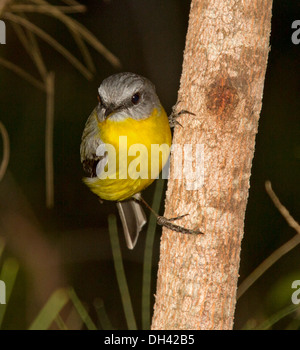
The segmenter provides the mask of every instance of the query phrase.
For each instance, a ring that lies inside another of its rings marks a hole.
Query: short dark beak
[[[111,106],[108,106],[105,110],[105,119],[107,119],[111,113],[112,114],[115,110],[115,106],[109,105]]]

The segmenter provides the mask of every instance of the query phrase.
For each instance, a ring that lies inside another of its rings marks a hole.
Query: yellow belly
[[[85,183],[89,186],[92,191],[104,200],[121,201],[129,198],[141,191],[152,183],[159,174],[168,159],[171,143],[171,133],[168,118],[162,106],[160,110],[154,109],[150,117],[146,119],[137,120],[129,118],[119,121],[115,121],[109,118],[99,124],[99,136],[104,143],[112,145],[116,151],[116,165],[114,170],[108,178],[99,178],[85,179]]]

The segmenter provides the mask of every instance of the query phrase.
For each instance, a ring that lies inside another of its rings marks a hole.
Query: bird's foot
[[[172,221],[179,220],[188,215],[190,214],[185,214],[180,216],[172,218],[166,218],[163,216],[158,216],[157,218],[157,222],[158,224],[174,231],[179,232],[186,234],[202,234],[204,233],[199,230],[196,230],[188,229],[178,225],[172,223]]]
[[[169,117],[168,116],[169,122],[169,124],[172,129],[173,127],[174,129],[175,125],[180,125],[178,126],[184,127],[178,122],[177,118],[181,116],[183,114],[188,114],[196,116],[195,115],[195,114],[189,111],[183,109],[178,112],[176,111],[178,104],[182,101],[178,101],[172,108],[172,111]]]

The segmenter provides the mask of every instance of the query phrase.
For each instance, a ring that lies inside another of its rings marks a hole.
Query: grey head
[[[103,80],[98,90],[98,97],[99,103],[96,109],[98,120],[103,121],[107,118],[114,120],[121,120],[129,117],[135,119],[146,119],[151,113],[154,107],[160,109],[160,102],[156,94],[155,87],[148,79],[133,73],[125,72],[121,73],[115,74]]]

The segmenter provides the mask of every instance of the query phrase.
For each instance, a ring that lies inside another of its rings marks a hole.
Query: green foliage
[[[275,312],[274,305],[275,305],[277,310],[285,308],[291,304],[291,295],[294,290],[291,287],[292,282],[300,279],[299,271],[292,271],[288,274],[283,276],[279,276],[278,280],[274,284],[270,286],[266,300],[267,300],[267,307],[271,312]]]
[[[16,259],[14,258],[8,258],[4,260],[0,274],[0,280],[5,282],[6,290],[6,304],[1,304],[0,307],[0,330],[2,325],[7,308],[11,295],[19,269],[19,265]],[[0,243],[0,258],[4,247],[4,240],[1,245],[1,240]]]
[[[65,310],[67,305],[72,307],[80,321],[79,325],[83,325],[89,330],[96,330],[97,327],[88,312],[86,308],[78,297],[73,288],[62,288],[55,291],[48,300],[29,327],[30,330],[44,330],[52,328],[58,328],[64,330],[69,329],[67,319],[62,317],[62,311]],[[288,275],[278,280],[270,289],[268,293],[268,298],[269,307],[276,305],[278,311],[273,311],[273,314],[258,325],[254,320],[248,323],[246,329],[270,329],[279,321],[288,316],[294,315],[292,321],[287,325],[287,329],[295,329],[299,328],[299,316],[300,306],[291,304],[291,280],[295,280],[299,278],[297,270]],[[118,234],[117,223],[115,215],[110,215],[108,218],[110,236],[115,270],[125,316],[127,323],[128,329],[133,330],[137,328],[123,262]],[[154,238],[156,229],[156,218],[152,215],[149,221],[146,240],[144,258],[142,286],[142,329],[150,329],[151,311],[151,304],[150,300],[151,294],[151,282],[152,254]],[[0,330],[4,319],[5,314],[13,289],[19,268],[19,265],[16,259],[9,257],[4,260],[1,268],[0,279],[6,282],[6,297],[7,303],[4,305],[0,305]],[[102,299],[97,298],[94,303],[94,307],[96,311],[101,329],[111,330],[114,329],[113,325],[108,316]],[[158,180],[156,184],[152,207],[157,213],[161,202],[163,190],[163,180]],[[0,259],[3,254],[5,244],[4,239],[0,238]]]
[[[136,330],[137,327],[134,315],[130,296],[127,282],[125,274],[121,252],[118,235],[116,216],[114,215],[109,215],[108,219],[110,236],[113,255],[115,270],[121,296],[125,316],[129,330]]]
[[[298,310],[299,311],[300,310],[300,306],[298,305],[291,304],[286,307],[275,313],[270,317],[254,329],[259,330],[266,330],[271,329],[272,326],[279,321],[285,317],[293,313]],[[299,326],[299,320],[298,322],[298,328]]]
[[[151,213],[148,225],[145,247],[144,259],[143,272],[142,295],[142,328],[145,330],[150,329],[150,321],[151,315],[150,311],[151,305],[151,282],[152,260],[152,256],[154,239],[157,225],[155,216]],[[153,200],[152,207],[155,212],[158,212],[162,199],[164,183],[164,180],[158,179],[156,183]]]
[[[78,297],[75,292],[73,288],[71,288],[68,294],[76,309],[79,315],[86,326],[88,330],[96,330],[97,328],[96,326],[90,317],[87,311]]]
[[[29,328],[29,330],[44,330],[48,329],[58,316],[60,312],[69,300],[69,295],[67,289],[57,289],[51,296],[47,302],[38,315],[32,323]]]

